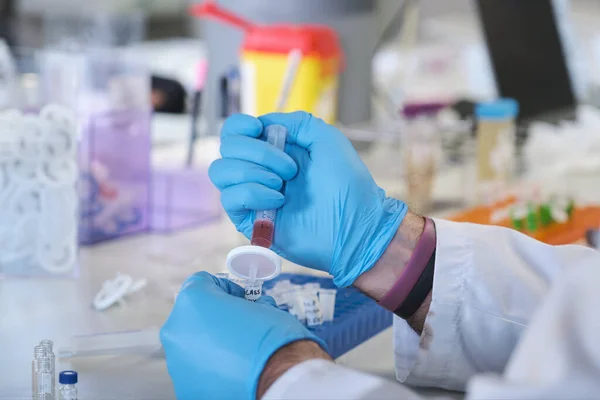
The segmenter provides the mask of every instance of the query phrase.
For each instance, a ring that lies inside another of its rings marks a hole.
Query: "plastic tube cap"
[[[252,269],[256,269],[256,275],[255,279],[264,281],[272,279],[279,275],[281,271],[281,266],[282,262],[279,256],[271,250],[263,247],[249,245],[236,248],[229,252],[227,256],[227,268],[232,274],[239,278],[247,280],[252,279],[251,274]]]
[[[65,384],[69,385],[76,384],[78,381],[78,375],[76,371],[68,370],[69,371],[64,371],[60,372],[59,377],[59,383],[61,384]]]
[[[512,119],[517,117],[519,112],[519,103],[513,99],[506,98],[488,102],[480,103],[475,107],[475,114],[477,119]]]

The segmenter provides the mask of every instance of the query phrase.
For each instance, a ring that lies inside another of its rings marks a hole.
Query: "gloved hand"
[[[272,297],[263,296],[255,302],[245,301],[243,288],[227,280],[217,278],[205,272],[194,274],[185,282],[177,297],[175,305],[169,318],[161,330],[160,335],[166,356],[167,366],[175,388],[176,395],[179,400],[214,399],[255,399],[259,379],[265,365],[272,354],[285,345],[300,340],[313,340],[325,349],[324,344],[309,331],[292,315],[277,308]]]
[[[221,134],[221,159],[214,161],[208,172],[216,187],[222,191],[221,202],[238,231],[251,238],[255,211],[281,207],[278,212],[272,249],[288,260],[307,267],[329,272],[338,287],[349,286],[363,273],[370,269],[386,250],[408,210],[403,202],[386,197],[384,191],[376,185],[372,177],[347,138],[336,128],[302,111],[289,114],[270,114],[257,119],[246,115],[234,115],[225,121]],[[289,129],[285,154],[266,142],[262,136],[265,125],[280,124]],[[286,181],[285,197],[280,191]]]

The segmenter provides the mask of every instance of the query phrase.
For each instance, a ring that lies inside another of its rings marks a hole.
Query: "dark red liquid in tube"
[[[251,244],[256,246],[260,246],[266,248],[270,248],[272,244],[273,240],[274,232],[274,223],[268,220],[260,219],[255,221],[251,240]]]

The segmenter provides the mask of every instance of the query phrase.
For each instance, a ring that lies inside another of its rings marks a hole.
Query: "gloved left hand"
[[[227,280],[217,278],[205,272],[194,274],[185,282],[177,297],[175,305],[169,318],[161,330],[160,336],[166,354],[167,366],[175,388],[176,395],[179,400],[214,399],[255,399],[258,382],[263,369],[272,354],[285,345],[300,340],[313,340],[325,348],[323,343],[290,314],[277,308],[272,297],[264,296],[253,302],[245,300],[243,288]]]

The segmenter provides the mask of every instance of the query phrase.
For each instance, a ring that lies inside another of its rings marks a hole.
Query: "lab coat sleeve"
[[[468,399],[486,400],[499,399],[596,399],[600,397],[600,343],[598,339],[600,330],[600,292],[598,288],[600,284],[600,259],[589,263],[569,266],[573,269],[558,278],[547,299],[535,316],[512,356],[503,375],[487,374],[475,376],[468,384]]]
[[[262,398],[262,400],[294,400],[298,399],[357,400],[422,400],[422,398],[406,387],[379,377],[373,376],[337,365],[332,362],[321,360],[310,360],[302,363],[292,368],[283,375],[273,384]]]
[[[477,372],[499,373],[504,370],[513,351],[535,312],[548,295],[551,286],[565,270],[590,263],[600,264],[600,253],[580,246],[548,246],[513,230],[503,228],[436,220],[437,246],[432,301],[423,332],[420,337],[400,318],[394,320],[394,345],[397,380],[413,385],[436,387],[454,390],[464,390],[467,382]]]

